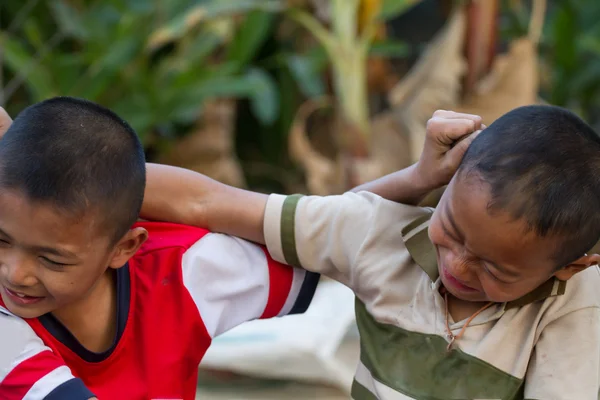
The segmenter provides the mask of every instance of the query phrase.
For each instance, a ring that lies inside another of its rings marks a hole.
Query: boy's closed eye
[[[482,263],[483,267],[487,274],[500,283],[504,284],[508,284],[515,283],[505,279],[504,277],[500,277],[501,275],[497,273],[499,272],[494,272],[492,271],[497,271],[498,268],[491,266],[489,262],[485,261],[482,261]]]
[[[495,264],[489,261],[481,259],[481,264],[486,273],[494,280],[502,284],[511,284],[515,282],[506,278],[507,275],[502,268],[499,267]],[[456,224],[453,220],[451,216],[447,214],[448,219],[450,223],[448,224],[442,222],[441,226],[444,233],[452,240],[459,243],[462,243],[463,239],[461,234],[457,232]],[[449,226],[451,227],[449,230]]]
[[[61,268],[73,265],[75,264],[71,264],[62,262],[55,261],[46,257],[42,256],[40,256],[40,258],[43,262],[48,264],[54,267],[59,267]]]

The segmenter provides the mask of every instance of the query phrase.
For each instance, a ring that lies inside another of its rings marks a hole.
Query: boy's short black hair
[[[534,105],[517,108],[499,118],[476,138],[466,152],[459,169],[459,174],[474,172],[491,187],[491,200],[488,206],[491,212],[508,211],[516,219],[524,218],[530,230],[541,236],[555,236],[563,238],[554,256],[558,270],[582,256],[597,243],[600,237],[600,138],[589,125],[573,113],[561,107]]]
[[[71,215],[85,214],[91,211],[102,213],[101,221],[114,241],[119,240],[137,219],[142,205],[146,179],[144,151],[135,131],[122,119],[111,111],[90,101],[68,97],[55,97],[28,107],[18,115],[0,142],[0,187],[19,190],[31,200],[51,204]]]

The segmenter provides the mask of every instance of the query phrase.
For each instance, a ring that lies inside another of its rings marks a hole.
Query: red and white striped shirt
[[[318,283],[318,275],[278,263],[271,258],[264,248],[243,240],[193,227],[164,223],[139,223],[149,231],[149,239],[127,265],[117,272],[117,335],[112,348],[101,354],[89,352],[51,315],[25,321],[6,313],[0,315],[0,399],[52,400],[57,399],[86,399],[95,396],[102,400],[194,399],[198,365],[213,338],[246,321],[302,312],[308,307]]]

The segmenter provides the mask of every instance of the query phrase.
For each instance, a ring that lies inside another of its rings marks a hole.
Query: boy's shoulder
[[[134,228],[142,227],[148,231],[148,238],[136,253],[129,259],[128,263],[132,280],[141,281],[158,285],[165,280],[172,281],[183,268],[185,255],[199,242],[211,235],[210,231],[197,227],[179,224],[162,222],[150,222],[142,221],[135,224]],[[182,281],[178,277],[176,281]]]
[[[384,232],[389,232],[385,234],[390,236],[390,228],[395,233],[405,233],[422,224],[427,224],[434,211],[434,208],[410,205],[389,200],[372,193],[363,191],[361,192],[348,192],[338,196],[331,196],[336,201],[324,203],[323,212],[331,212],[336,213],[339,207],[344,207],[351,210],[354,215],[371,215],[369,222],[371,233]]]
[[[590,308],[596,308],[600,309],[600,292],[598,289],[600,286],[600,268],[597,266],[591,266],[585,270],[576,274],[572,278],[565,282],[564,293],[558,296],[554,296],[547,299],[547,313],[560,316],[583,309]]]
[[[207,229],[186,225],[164,222],[156,222],[140,221],[133,226],[140,227],[148,230],[148,238],[135,256],[138,257],[151,252],[176,248],[186,250],[205,236],[211,232]]]
[[[600,269],[596,266],[591,266],[585,270],[576,274],[566,282],[562,281],[557,281],[560,285],[558,290],[549,295],[541,302],[535,302],[524,306],[536,311],[537,329],[538,333],[542,332],[548,325],[564,326],[557,321],[563,321],[566,316],[570,322],[575,318],[589,318],[589,311],[593,309],[600,310],[600,291],[597,290],[600,285]],[[563,329],[571,329],[567,323]],[[596,314],[600,319],[600,313],[596,313]]]

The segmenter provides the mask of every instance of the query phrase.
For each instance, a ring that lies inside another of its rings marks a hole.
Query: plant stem
[[[368,51],[374,31],[374,18],[370,19],[362,34],[358,33],[358,16],[361,0],[331,0],[331,8],[332,30],[328,31],[325,27],[312,16],[303,11],[297,10],[290,10],[287,15],[305,27],[324,47],[332,64],[335,97],[338,111],[346,124],[350,126],[352,131],[347,141],[350,149],[361,149],[360,153],[367,154],[370,135],[370,121],[368,104],[367,75],[367,63]]]

